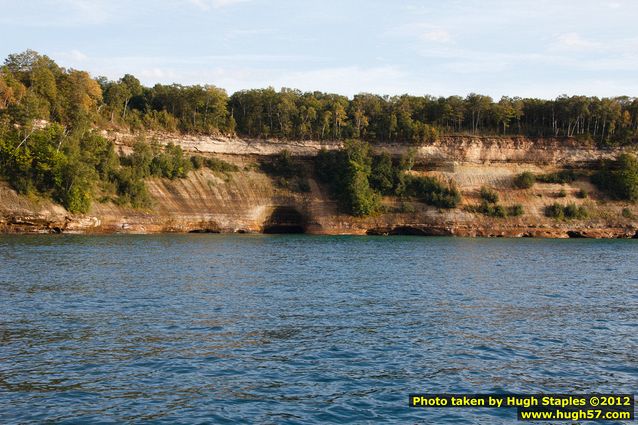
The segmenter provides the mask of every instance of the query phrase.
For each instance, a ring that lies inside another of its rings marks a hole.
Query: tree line
[[[390,96],[362,93],[350,98],[341,95],[318,92],[307,92],[286,88],[277,91],[273,88],[243,90],[228,96],[225,90],[211,85],[156,84],[152,87],[144,87],[137,78],[128,74],[114,82],[104,77],[92,78],[87,72],[59,67],[52,59],[30,50],[25,52],[9,55],[0,69],[0,131],[7,132],[19,127],[23,138],[31,131],[33,122],[43,120],[56,122],[68,129],[90,126],[101,128],[122,128],[137,131],[151,130],[213,135],[235,135],[258,138],[333,140],[360,139],[375,143],[431,143],[442,135],[468,134],[473,135],[516,135],[534,137],[572,137],[603,145],[624,145],[638,142],[638,99],[628,96],[609,98],[578,96],[561,96],[552,100],[530,98],[506,97],[496,100],[488,96],[473,93],[464,97],[456,96],[443,97],[402,95]]]
[[[460,193],[453,183],[407,173],[411,160],[371,154],[370,143],[428,143],[443,134],[510,134],[581,138],[603,144],[626,144],[636,142],[638,99],[626,98],[561,97],[552,101],[533,99],[504,98],[496,102],[486,96],[471,94],[464,98],[454,96],[446,98],[405,96],[387,97],[361,93],[353,98],[319,92],[305,93],[288,89],[276,91],[272,88],[240,91],[229,97],[224,90],[211,86],[156,85],[151,88],[145,87],[133,76],[127,75],[115,82],[101,77],[93,79],[87,72],[59,67],[54,61],[33,51],[10,55],[0,69],[0,174],[20,193],[36,193],[51,197],[72,212],[86,213],[95,199],[139,208],[151,206],[144,179],[152,177],[173,179],[187,177],[189,170],[205,167],[224,173],[238,171],[237,167],[214,158],[187,157],[179,146],[137,142],[129,156],[116,152],[113,143],[101,136],[97,130],[109,128],[139,131],[152,130],[204,134],[218,134],[299,139],[344,140],[344,148],[338,151],[323,151],[315,158],[314,169],[320,181],[327,185],[344,212],[355,215],[369,215],[382,210],[381,196],[393,196],[416,199],[439,208],[455,208],[460,201]],[[601,171],[593,176],[593,182],[614,198],[638,200],[638,167],[635,157],[623,156],[618,161],[602,164]],[[294,160],[283,154],[263,169],[274,175],[282,185],[292,190],[308,191],[305,175],[294,168]],[[523,176],[514,183],[521,187],[531,187],[536,179]],[[555,175],[552,180],[574,179],[572,175]],[[494,214],[501,214],[494,205]]]

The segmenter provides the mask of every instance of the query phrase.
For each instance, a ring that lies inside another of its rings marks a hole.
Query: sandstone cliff
[[[150,136],[161,143],[174,142],[190,152],[220,157],[239,166],[240,172],[219,173],[204,169],[191,172],[185,180],[148,179],[147,184],[153,200],[152,209],[137,210],[112,204],[95,202],[89,214],[82,216],[70,214],[60,206],[48,200],[17,195],[6,183],[0,181],[0,232],[130,233],[177,232],[262,232],[301,231],[317,234],[397,234],[532,237],[636,237],[638,209],[635,205],[607,200],[584,178],[569,185],[537,184],[530,190],[513,189],[512,180],[521,171],[548,173],[565,167],[586,168],[603,158],[614,158],[621,150],[601,150],[570,141],[552,139],[447,137],[434,144],[416,148],[415,172],[453,179],[462,191],[464,204],[453,210],[441,210],[416,202],[401,201],[393,198],[384,199],[384,213],[373,217],[357,218],[341,214],[322,186],[310,178],[310,192],[296,193],[278,187],[273,180],[255,166],[260,157],[287,150],[297,157],[311,157],[321,149],[337,149],[340,144],[309,141],[289,142],[155,134]],[[525,214],[515,218],[492,218],[468,211],[467,207],[479,203],[479,190],[484,184],[497,190],[503,205],[522,204]],[[590,213],[586,220],[557,221],[544,216],[545,206],[557,201],[585,205]],[[136,137],[129,134],[109,133],[109,137],[126,153]],[[398,145],[375,146],[394,155],[405,154],[410,147]],[[576,196],[581,190],[590,194],[585,200]]]

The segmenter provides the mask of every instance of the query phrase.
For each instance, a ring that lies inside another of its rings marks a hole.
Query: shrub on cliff
[[[571,183],[578,179],[579,174],[572,170],[563,170],[558,172],[543,174],[535,176],[537,182],[547,183],[562,184]]]
[[[211,157],[207,157],[204,161],[205,166],[213,171],[221,172],[225,173],[230,172],[235,172],[239,171],[239,167],[235,165],[217,158]]]
[[[111,142],[92,132],[66,133],[60,126],[52,125],[48,127],[32,132],[25,137],[14,132],[6,135],[0,142],[0,172],[17,192],[25,194],[32,192],[51,197],[70,211],[76,213],[86,213],[90,207],[94,190],[100,180],[107,180],[113,169],[119,165]]]
[[[284,150],[279,153],[262,162],[261,165],[262,170],[267,173],[277,177],[282,177],[288,179],[303,174],[301,167],[293,158],[291,154],[288,150]]]
[[[483,200],[480,205],[476,206],[470,206],[466,207],[467,211],[475,213],[479,213],[489,217],[498,218],[516,217],[523,215],[524,211],[522,205],[518,204],[513,205],[509,207],[505,207],[499,204],[491,203],[487,201]]]
[[[118,197],[115,201],[116,204],[123,205],[129,204],[134,208],[141,208],[151,206],[151,201],[144,180],[130,167],[122,167],[119,171],[114,174],[114,178],[116,185],[116,192]]]
[[[508,215],[512,217],[516,217],[521,216],[524,214],[524,209],[522,205],[520,204],[515,204],[509,207],[508,208]]]
[[[395,168],[389,153],[385,152],[384,153],[373,157],[371,173],[369,178],[370,186],[384,195],[388,195],[393,193],[395,186]]]
[[[595,173],[592,177],[592,182],[612,197],[618,199],[634,201],[638,200],[638,159],[635,155],[627,154],[622,154],[614,161],[604,163],[599,172]]]
[[[582,206],[578,206],[575,204],[562,205],[558,203],[554,203],[545,207],[545,214],[547,217],[554,218],[559,220],[568,219],[582,219],[587,218],[588,212],[586,208]]]
[[[405,180],[405,186],[404,195],[415,197],[427,204],[442,208],[456,208],[461,200],[461,195],[459,191],[452,182],[447,183],[443,183],[433,177],[425,176],[420,176],[406,175]]]
[[[480,196],[483,201],[490,203],[498,203],[499,197],[497,192],[485,186],[483,186],[480,190]]]
[[[515,177],[514,182],[514,186],[520,189],[528,189],[534,186],[536,181],[536,177],[532,172],[527,171],[522,173]]]
[[[186,177],[191,168],[191,161],[184,155],[180,146],[169,143],[165,146],[163,151],[154,156],[150,165],[150,173],[154,176],[169,178],[169,179],[182,178]]]
[[[507,212],[505,208],[501,205],[497,205],[491,204],[485,201],[480,206],[481,212],[486,215],[490,217],[503,218],[507,218]]]
[[[306,192],[310,191],[310,186],[307,180],[307,173],[303,163],[293,158],[291,154],[287,149],[265,160],[260,163],[260,169],[273,177],[276,184],[280,187],[296,192]]]
[[[197,170],[201,169],[204,165],[204,158],[198,155],[192,155],[190,159],[193,170]]]
[[[333,195],[339,202],[340,207],[347,213],[357,216],[363,216],[372,214],[378,211],[380,206],[380,196],[370,185],[370,178],[372,171],[372,159],[369,146],[365,141],[351,140],[344,143],[344,148],[338,151],[330,151],[322,150],[315,159],[315,167],[318,179],[328,185]]]

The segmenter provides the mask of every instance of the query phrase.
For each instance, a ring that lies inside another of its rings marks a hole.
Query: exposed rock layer
[[[311,179],[309,193],[294,193],[278,188],[272,179],[252,166],[260,156],[275,154],[285,149],[297,156],[313,156],[321,149],[336,149],[340,144],[309,141],[291,142],[155,135],[160,143],[176,142],[191,153],[215,154],[239,165],[243,171],[225,174],[204,170],[192,171],[188,178],[175,180],[151,179],[147,182],[154,206],[144,211],[118,206],[112,203],[95,203],[87,216],[73,215],[51,201],[17,195],[6,183],[0,182],[0,232],[17,233],[145,233],[168,232],[302,232],[325,234],[517,237],[568,237],[625,238],[637,237],[638,222],[630,217],[638,216],[638,209],[633,205],[606,200],[584,179],[569,185],[538,184],[530,190],[515,190],[510,183],[516,174],[528,170],[538,173],[550,172],[564,167],[585,168],[601,159],[615,157],[621,150],[603,150],[581,145],[573,140],[506,138],[447,137],[436,143],[416,149],[416,172],[452,179],[460,186],[464,200],[461,208],[440,211],[422,204],[389,198],[384,200],[386,213],[371,217],[359,218],[341,214],[323,187]],[[499,193],[503,205],[522,204],[526,213],[521,217],[505,219],[491,218],[468,212],[463,207],[479,203],[478,192],[483,184],[495,188]],[[587,220],[557,221],[544,216],[544,207],[554,202],[585,205],[591,214]],[[132,135],[111,133],[110,137],[126,152],[134,139]],[[374,147],[396,155],[407,153],[409,146],[384,145]],[[575,194],[582,190],[593,195],[581,200]],[[558,198],[559,191],[566,191],[568,196]],[[620,214],[626,208],[631,214]]]

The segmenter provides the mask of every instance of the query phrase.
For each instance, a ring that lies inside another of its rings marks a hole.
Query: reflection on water
[[[638,277],[635,273],[638,245],[635,241],[541,240],[276,236],[185,235],[181,236],[37,237],[0,237],[0,417],[3,423],[96,422],[220,423],[237,421],[263,423],[421,422],[511,424],[516,412],[504,410],[410,410],[406,405],[408,392],[636,392],[638,379]]]

